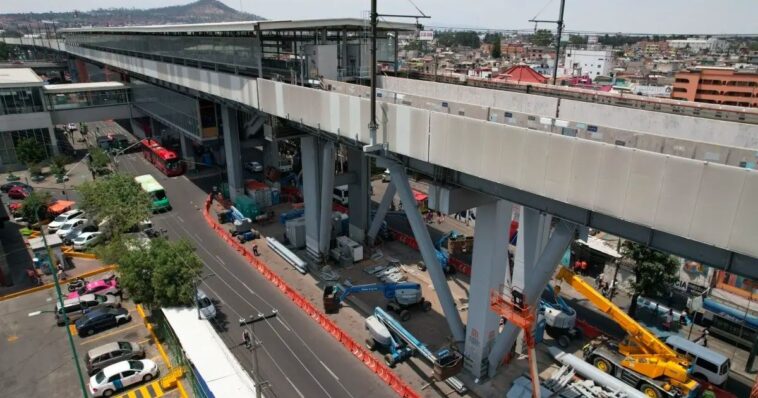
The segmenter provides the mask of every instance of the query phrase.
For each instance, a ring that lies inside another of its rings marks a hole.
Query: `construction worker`
[[[253,249],[253,253],[257,258],[260,255],[257,244],[253,244],[252,251]]]

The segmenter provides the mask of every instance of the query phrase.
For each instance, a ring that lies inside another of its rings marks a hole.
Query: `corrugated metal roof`
[[[64,33],[89,32],[111,33],[118,32],[143,33],[180,33],[203,32],[231,32],[254,31],[258,25],[262,31],[285,30],[307,30],[323,28],[347,28],[351,30],[359,30],[368,29],[368,24],[366,20],[355,18],[339,18],[335,19],[290,20],[272,21],[248,21],[190,24],[134,26],[110,27],[70,28],[58,30]],[[382,30],[416,31],[417,25],[410,23],[392,22],[380,21],[377,27]]]
[[[2,68],[0,71],[0,87],[6,88],[17,87],[27,87],[40,86],[44,85],[44,81],[30,68]]]

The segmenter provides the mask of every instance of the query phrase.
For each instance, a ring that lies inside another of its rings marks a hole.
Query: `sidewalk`
[[[94,259],[72,258],[74,267],[66,271],[69,278],[59,283],[64,286],[72,279],[82,275],[87,275],[105,267],[100,260]],[[0,299],[6,296],[32,289],[36,287],[26,275],[26,268],[22,268],[18,274],[22,275],[13,286],[6,286],[0,287]],[[54,279],[52,275],[42,275],[43,286],[54,283]],[[29,267],[32,267],[30,262]]]

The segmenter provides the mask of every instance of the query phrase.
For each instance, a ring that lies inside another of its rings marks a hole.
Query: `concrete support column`
[[[520,288],[522,292],[526,285],[525,274],[531,272],[531,267],[534,264],[547,243],[550,235],[552,216],[527,207],[522,206],[519,217],[518,241],[514,258],[513,277],[509,284],[514,287]],[[525,236],[525,240],[520,238]]]
[[[469,294],[469,310],[464,353],[466,370],[476,379],[486,377],[488,373],[488,355],[493,344],[499,328],[499,316],[489,309],[490,291],[494,289],[499,289],[505,278],[506,271],[509,266],[508,251],[508,235],[512,212],[512,204],[504,199],[477,206],[477,222],[475,226],[475,237],[472,262],[471,288]]]
[[[230,196],[233,201],[239,195],[244,195],[243,181],[242,162],[240,147],[239,129],[237,115],[237,111],[225,105],[221,105],[221,115],[223,127],[223,133],[225,156]]]
[[[357,176],[353,183],[348,185],[349,228],[349,234],[350,238],[357,242],[364,242],[366,237],[366,232],[368,229],[370,217],[370,182],[369,159],[361,150],[352,149],[348,149],[347,157],[349,171]]]
[[[149,117],[150,123],[150,132],[149,136],[153,138],[153,139],[157,139],[159,136],[159,132],[157,131],[155,119],[151,117]]]
[[[191,143],[191,140],[187,138],[185,134],[182,132],[179,134],[180,138],[180,142],[182,153],[182,158],[187,161],[185,163],[187,170],[195,170],[196,166],[194,155]]]
[[[264,132],[263,158],[263,162],[264,166],[279,167],[280,159],[278,142],[274,136],[273,131],[273,127],[269,124],[264,124],[263,128]]]
[[[389,208],[393,201],[396,193],[396,189],[395,185],[390,183],[387,186],[381,201],[372,221],[367,236],[368,244],[373,246],[377,235],[385,218]]]
[[[319,252],[319,237],[320,231],[319,224],[320,218],[319,214],[320,210],[320,182],[318,152],[318,143],[315,137],[311,136],[305,136],[300,139],[303,177],[303,193],[305,209],[306,233],[306,247],[308,251],[312,256],[317,257]]]
[[[55,156],[60,154],[60,152],[57,138],[55,134],[55,130],[53,126],[49,126],[51,127],[48,127],[48,131],[50,142],[51,149],[52,151],[51,155]]]
[[[332,200],[334,185],[334,173],[335,153],[334,142],[328,141],[322,145],[321,182],[319,240],[319,251],[326,259],[329,255],[331,235]]]
[[[545,247],[534,265],[530,267],[523,292],[526,303],[529,307],[534,307],[539,300],[542,291],[550,280],[566,249],[574,237],[576,230],[576,224],[561,220],[556,226]],[[510,322],[506,322],[504,329],[496,338],[489,356],[489,376],[493,377],[499,365],[513,345],[521,329]],[[527,236],[519,235],[519,241],[530,239],[527,229]]]
[[[443,309],[443,313],[451,331],[454,341],[459,344],[464,342],[465,338],[464,327],[459,313],[457,309],[443,270],[436,256],[436,250],[433,244],[426,224],[423,220],[419,211],[404,169],[400,164],[387,162],[381,165],[390,169],[392,177],[391,181],[396,187],[404,209],[424,261]]]

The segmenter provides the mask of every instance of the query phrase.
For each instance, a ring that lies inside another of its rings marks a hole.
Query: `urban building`
[[[44,82],[31,68],[6,68],[0,70],[0,170],[5,170],[7,166],[19,164],[15,148],[19,141],[29,138],[34,139],[44,150],[48,156],[56,153],[57,147],[51,118],[45,107],[43,90]]]
[[[675,76],[672,98],[688,101],[700,102],[747,107],[758,107],[758,74],[753,70],[744,70],[727,67],[695,67],[679,71]]]
[[[545,76],[539,73],[527,65],[514,65],[503,72],[492,80],[523,83],[532,83],[543,84],[547,83],[548,78]]]
[[[683,40],[668,40],[668,46],[673,49],[678,49],[687,50],[693,53],[707,50],[711,52],[715,52],[724,50],[728,47],[728,43],[726,41],[714,38],[703,39],[697,38],[688,38]]]
[[[594,79],[599,76],[607,76],[612,72],[614,65],[614,58],[612,52],[608,50],[569,49],[566,53],[564,61],[564,75],[579,76],[587,75]]]

